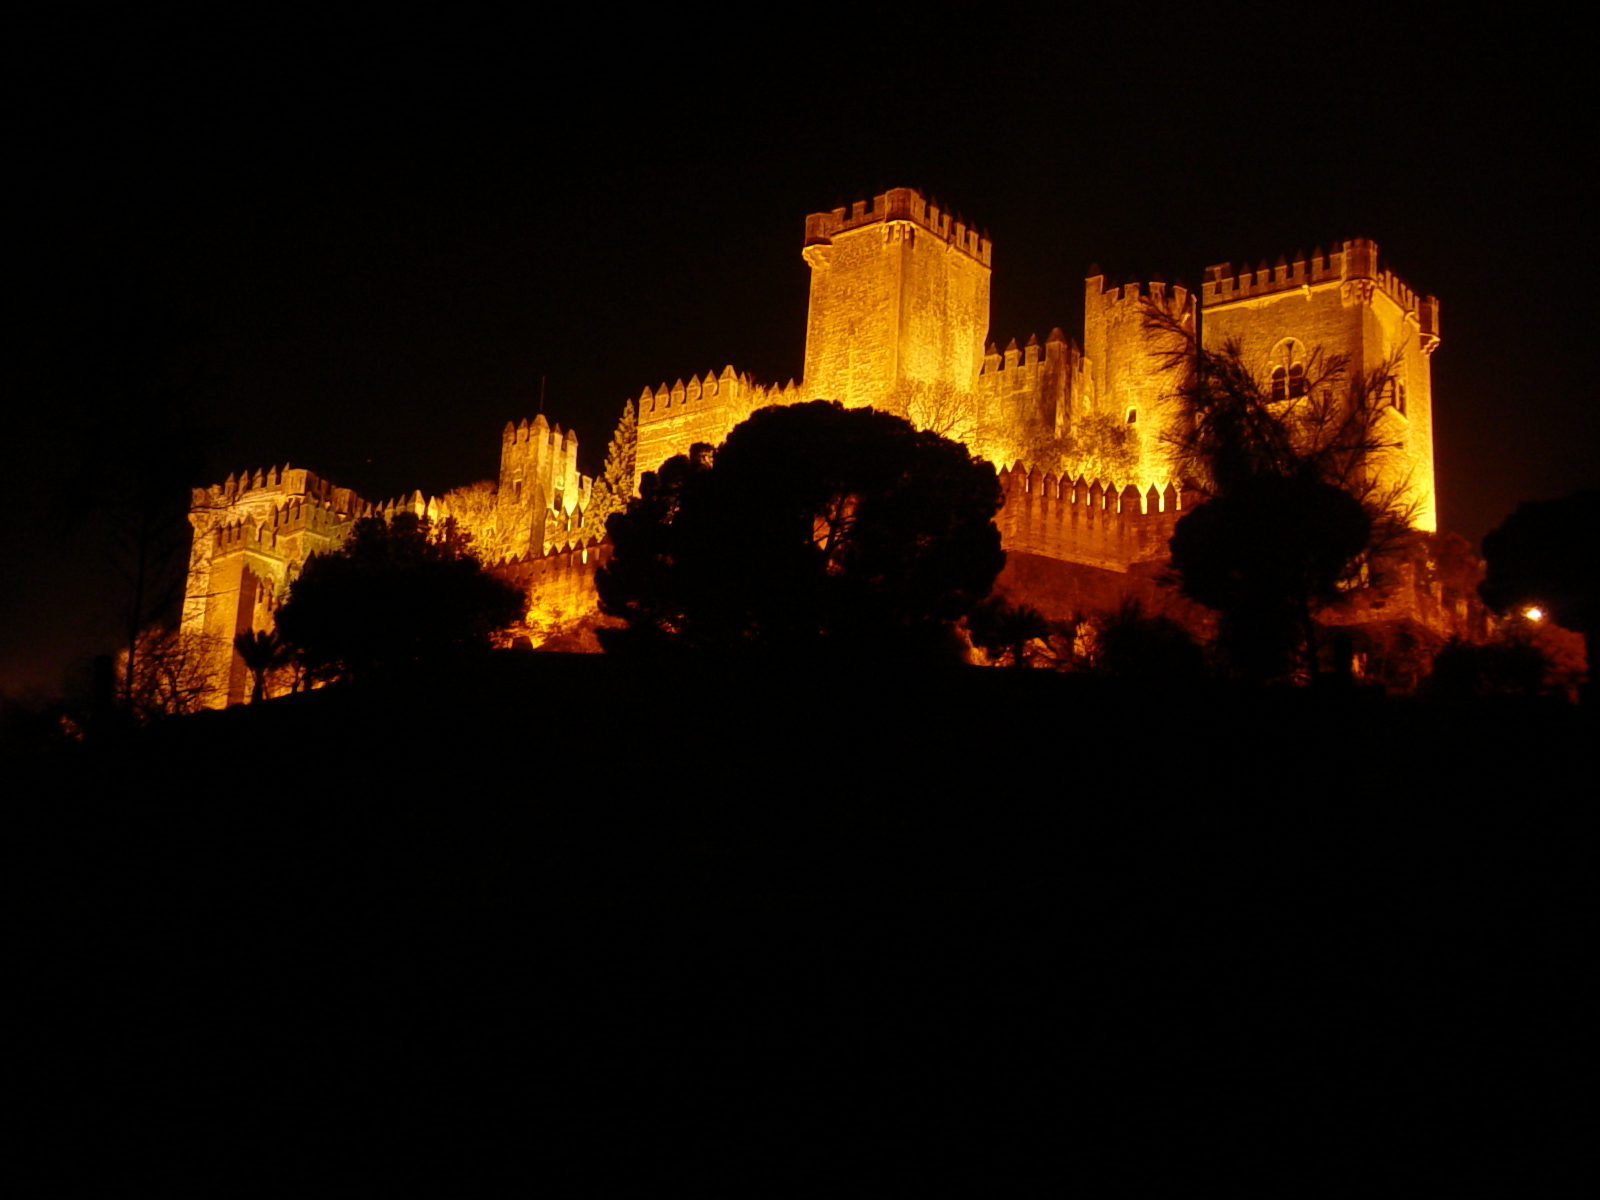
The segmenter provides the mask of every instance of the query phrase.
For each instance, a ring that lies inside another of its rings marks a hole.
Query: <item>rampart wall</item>
[[[669,387],[664,383],[654,390],[645,387],[636,404],[637,451],[634,489],[637,494],[639,479],[646,471],[657,471],[669,458],[686,453],[695,442],[719,446],[733,428],[762,406],[796,403],[802,392],[792,379],[787,385],[766,387],[727,365],[720,375],[710,370],[686,383],[681,378]]]
[[[1004,503],[996,519],[1005,549],[1073,562],[1126,573],[1134,564],[1160,561],[1168,555],[1168,544],[1183,509],[1180,492],[1169,483],[1163,490],[1152,486],[1143,492],[1131,484],[1121,488],[1097,481],[1060,479],[1018,464],[999,473]]]
[[[598,611],[599,599],[595,581],[597,571],[610,559],[612,548],[608,540],[596,539],[565,541],[538,555],[529,555],[499,564],[493,568],[493,573],[524,591],[529,600],[525,626],[536,645],[546,635]]]
[[[1002,354],[992,343],[987,349],[974,390],[978,431],[978,452],[992,461],[1013,461],[1024,454],[1027,442],[1032,435],[1063,437],[1070,431],[1071,418],[1084,410],[1092,385],[1091,367],[1075,343],[1069,342],[1059,328],[1052,329],[1042,348],[1033,335],[1020,350],[1014,338]]]

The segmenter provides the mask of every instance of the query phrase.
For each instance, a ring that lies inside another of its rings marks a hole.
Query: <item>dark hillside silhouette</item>
[[[1527,785],[1530,761],[1544,778],[1567,778],[1586,748],[1581,709],[1532,701],[1453,710],[1299,690],[1137,687],[1089,676],[1015,670],[835,673],[828,688],[790,688],[796,673],[510,652],[400,683],[345,685],[168,722],[125,741],[11,769],[26,858],[13,880],[26,902],[25,991],[50,1009],[24,1026],[57,1080],[98,1079],[108,1063],[176,1082],[200,1107],[196,1128],[323,1100],[341,1107],[340,1129],[388,1101],[519,1105],[534,1071],[537,1097],[590,1114],[636,1099],[670,1122],[690,1084],[778,1112],[786,1095],[824,1101],[1021,1107],[1044,1120],[1066,1104],[1108,1137],[1164,1107],[1186,1122],[1295,1089],[1293,1124],[1350,1114],[1415,1131],[1509,1089],[1521,1110],[1542,1095],[1543,1040],[1569,1036],[1559,1001],[1584,880],[1581,791]],[[237,779],[239,766],[278,752],[289,769],[216,795],[188,781]],[[1431,1102],[1386,1088],[1395,1061]],[[529,730],[555,730],[554,750],[532,754]],[[161,785],[130,797],[128,778]]]

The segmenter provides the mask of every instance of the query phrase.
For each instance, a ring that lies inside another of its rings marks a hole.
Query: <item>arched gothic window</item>
[[[1306,369],[1306,354],[1303,344],[1292,338],[1285,338],[1271,352],[1270,399],[1275,402],[1303,397],[1307,394]]]

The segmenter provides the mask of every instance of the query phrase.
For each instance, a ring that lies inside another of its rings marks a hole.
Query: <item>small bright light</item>
[[[1543,619],[1544,614],[1542,609],[1537,606],[1531,606],[1525,610],[1525,616],[1531,621],[1537,622]]]

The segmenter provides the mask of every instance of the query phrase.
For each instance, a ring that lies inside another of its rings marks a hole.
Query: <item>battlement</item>
[[[1130,517],[1156,515],[1182,510],[1181,490],[1170,481],[1163,489],[1152,485],[1142,492],[1131,483],[1119,488],[1114,481],[1090,480],[1081,475],[1074,479],[1031,468],[1019,460],[1012,467],[1000,469],[999,476],[1002,489],[1008,500],[1013,496],[1030,495],[1071,505],[1086,505],[1089,510]]]
[[[422,518],[431,516],[430,508],[438,502],[429,500],[417,489],[408,496],[404,495],[387,500],[366,505],[356,516],[362,519],[373,517],[389,522],[397,515],[403,513],[410,513]]]
[[[246,518],[220,525],[217,530],[217,543],[220,552],[225,547],[237,547],[249,542],[275,547],[278,539],[289,534],[307,531],[330,534],[349,524],[351,517],[365,513],[342,513],[314,496],[297,496],[268,510],[260,520]],[[254,535],[248,534],[246,530],[255,530]]]
[[[514,425],[508,421],[502,433],[503,454],[506,448],[521,445],[531,445],[541,440],[548,446],[566,449],[569,445],[575,450],[578,439],[575,429],[563,433],[559,424],[549,424],[541,412],[531,423],[525,419]]]
[[[697,405],[703,402],[716,403],[740,383],[751,384],[749,377],[736,372],[730,363],[723,370],[720,376],[713,370],[708,369],[704,376],[696,375],[686,384],[680,377],[670,387],[663,382],[654,392],[647,385],[642,391],[636,405],[638,421],[661,419],[687,405]]]
[[[1160,308],[1181,320],[1192,308],[1193,298],[1188,289],[1180,284],[1169,285],[1160,279],[1142,285],[1135,280],[1120,286],[1103,287],[1104,276],[1092,266],[1086,280],[1086,301],[1109,313],[1134,311],[1142,323],[1143,309],[1152,306]]]
[[[1002,354],[992,342],[988,345],[980,371],[980,377],[1006,371],[1029,370],[1036,372],[1041,366],[1070,361],[1077,349],[1058,328],[1053,328],[1042,348],[1035,335],[1031,335],[1025,347],[1019,349],[1014,337]]]
[[[1309,259],[1298,251],[1292,261],[1281,255],[1270,270],[1264,259],[1253,272],[1247,268],[1235,274],[1230,262],[1207,267],[1201,293],[1201,304],[1208,308],[1258,297],[1327,285],[1363,281],[1387,295],[1404,312],[1414,316],[1424,336],[1438,341],[1438,300],[1432,296],[1421,297],[1392,271],[1380,265],[1376,241],[1358,238],[1343,241],[1339,249],[1325,254],[1319,246]]]
[[[558,541],[539,550],[508,559],[495,568],[496,576],[521,589],[528,595],[530,621],[540,609],[566,609],[570,615],[594,610],[598,604],[594,574],[611,558],[612,546],[608,540],[591,538]]]
[[[927,231],[987,267],[991,266],[992,242],[963,220],[952,216],[911,188],[895,188],[873,197],[872,202],[856,201],[850,209],[837,208],[827,212],[809,214],[805,220],[805,246],[829,243],[834,236],[875,224],[902,221],[909,222]]]
[[[321,505],[338,513],[354,513],[365,504],[351,489],[341,488],[305,469],[294,469],[286,464],[282,468],[273,467],[235,475],[231,473],[222,484],[191,490],[191,508],[196,512],[224,509],[239,503],[271,502],[275,497],[292,498]]]
[[[1134,563],[1159,561],[1166,557],[1172,532],[1184,508],[1182,492],[1170,482],[1162,490],[1152,485],[1143,493],[1131,483],[1120,488],[1113,482],[1055,477],[1019,462],[998,474],[1004,499],[997,519],[1005,549],[1126,573]]]

